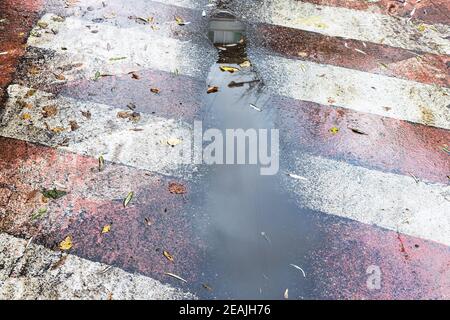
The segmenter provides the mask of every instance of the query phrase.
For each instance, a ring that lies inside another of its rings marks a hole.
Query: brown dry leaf
[[[72,241],[72,237],[69,235],[59,244],[59,248],[62,250],[66,251],[71,249],[73,245]]]
[[[332,105],[336,103],[336,102],[333,98],[329,97],[331,98],[328,98],[328,103]]]
[[[69,122],[71,129],[71,131],[74,131],[80,128],[80,127],[76,121],[73,120],[69,121]]]
[[[151,88],[150,91],[155,94],[159,94],[161,92],[160,89],[156,88]]]
[[[169,183],[169,192],[173,194],[185,194],[187,192],[186,187],[181,184],[180,184],[176,182],[173,182]]]
[[[35,89],[31,89],[29,90],[28,90],[24,97],[24,98],[28,98],[32,96],[36,93],[36,90]]]
[[[62,127],[54,127],[56,128],[52,128],[51,131],[55,133],[60,133],[66,130]]]
[[[66,80],[65,76],[62,74],[54,74],[56,79],[62,81]]]
[[[207,90],[207,92],[208,94],[215,93],[219,91],[219,87],[217,86],[210,86]]]
[[[91,119],[91,115],[92,116],[90,111],[81,111],[81,113],[85,118],[90,119]]]
[[[140,114],[136,112],[128,111],[121,111],[117,113],[117,117],[119,118],[126,119],[136,122],[140,120]]]
[[[137,80],[141,78],[140,77],[137,73],[133,72],[131,72],[131,74],[132,78]]]
[[[69,255],[63,255],[56,263],[52,265],[51,270],[54,270],[62,266],[65,262],[68,256]]]
[[[47,106],[43,107],[43,110],[42,114],[44,118],[52,117],[58,114],[58,108],[56,106],[52,105],[51,106]]]
[[[170,262],[174,262],[174,259],[172,255],[167,251],[163,251],[163,254]]]

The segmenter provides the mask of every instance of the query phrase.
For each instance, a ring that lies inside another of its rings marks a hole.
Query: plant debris
[[[332,127],[329,131],[330,133],[334,135],[338,133],[340,130],[340,129],[336,127]]]
[[[155,94],[159,94],[161,92],[160,89],[156,88],[151,88],[150,91]]]
[[[134,194],[134,192],[129,192],[126,198],[125,198],[123,202],[123,206],[126,208],[129,204],[133,198]]]
[[[219,91],[219,87],[217,86],[210,86],[209,88],[208,86],[207,93],[208,94],[215,93]]]
[[[176,182],[173,182],[169,183],[169,192],[173,194],[185,194],[187,192],[186,187],[181,184],[180,184]]]
[[[46,214],[48,210],[47,208],[39,208],[37,212],[32,215],[32,220],[35,220],[43,218]]]
[[[67,193],[66,191],[58,190],[55,188],[51,190],[43,189],[42,194],[45,198],[49,198],[55,200],[59,199],[67,195]]]
[[[65,263],[68,256],[69,255],[63,254],[65,255],[62,255],[58,261],[52,265],[51,270],[55,270],[61,267]]]
[[[284,297],[285,299],[289,299],[289,291],[287,288],[284,293]]]
[[[296,268],[296,269],[301,271],[304,277],[305,278],[306,278],[306,274],[302,268],[294,264],[291,264],[289,265],[295,268]]]
[[[238,71],[239,71],[239,69],[234,67],[226,66],[220,66],[220,70],[223,72],[227,72],[234,73]]]
[[[181,140],[177,138],[169,138],[166,142],[169,146],[173,147],[182,143],[182,140]]]
[[[98,159],[98,170],[101,171],[103,170],[105,165],[105,161],[103,155],[100,155]]]
[[[163,254],[167,259],[168,260],[171,262],[174,262],[174,259],[172,255],[167,251],[163,251]]]
[[[111,229],[111,225],[109,224],[104,226],[103,227],[101,232],[102,234],[109,233]]]
[[[259,112],[262,112],[262,109],[253,104],[250,104],[250,107],[255,110]]]
[[[368,135],[368,134],[356,128],[349,128],[351,131],[357,134],[364,135]]]
[[[56,106],[52,105],[50,106],[44,106],[42,110],[43,110],[42,113],[43,117],[46,118],[52,117],[58,114],[58,108]]]
[[[179,276],[169,272],[165,272],[164,274],[172,277],[185,283],[189,282],[188,281],[184,279]]]
[[[72,237],[69,235],[59,244],[59,248],[62,250],[66,251],[71,249],[73,245],[72,241]]]

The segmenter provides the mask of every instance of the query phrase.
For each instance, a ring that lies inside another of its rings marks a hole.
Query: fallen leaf
[[[47,208],[40,208],[34,215],[33,213],[32,220],[36,220],[41,218],[44,217],[48,210]]]
[[[175,182],[171,182],[170,184],[169,182],[169,192],[173,194],[185,194],[187,192],[186,187],[181,184]]]
[[[56,263],[52,265],[51,270],[54,270],[62,266],[65,262],[68,256],[69,255],[63,255]]]
[[[109,233],[111,229],[111,225],[106,225],[102,228],[102,232],[101,232],[102,234]]]
[[[351,131],[357,134],[363,135],[367,135],[368,134],[356,128],[349,128]]]
[[[81,111],[81,113],[85,118],[90,119],[91,119],[91,115],[92,116],[90,111]]]
[[[284,297],[285,299],[289,299],[289,291],[287,288],[284,293]]]
[[[215,93],[219,91],[219,87],[215,86],[210,86],[207,90],[207,94]]]
[[[55,78],[58,80],[62,81],[66,80],[65,76],[62,74],[54,74]]]
[[[24,115],[23,113],[21,117],[22,119],[23,120],[29,120],[31,119],[31,115],[28,113],[24,113]]]
[[[113,57],[108,60],[113,61],[118,61],[123,60],[128,58],[126,57]]]
[[[155,94],[159,94],[161,92],[160,89],[156,88],[151,88],[150,91]]]
[[[171,138],[167,140],[167,144],[173,147],[183,142],[182,141],[182,140],[175,138]]]
[[[335,104],[336,102],[333,98],[329,97],[331,98],[328,98],[328,103],[331,105]]]
[[[338,133],[340,129],[336,127],[333,127],[328,131],[334,135]]]
[[[220,66],[220,70],[223,72],[228,72],[233,73],[239,71],[239,69],[234,67],[226,66]]]
[[[422,24],[421,24],[417,26],[417,30],[420,32],[424,32],[426,29],[426,25]]]
[[[69,124],[71,128],[71,131],[75,131],[80,128],[80,127],[76,121],[75,120],[71,120],[70,122],[69,120]]]
[[[140,114],[136,112],[125,111],[121,111],[117,113],[117,117],[119,118],[126,119],[136,122],[140,120]]]
[[[94,76],[93,80],[96,81],[101,78],[101,73],[98,71],[97,70]]]
[[[55,188],[51,190],[43,189],[42,192],[41,192],[44,197],[47,198],[55,200],[59,199],[67,195],[67,193],[66,191],[58,190]]]
[[[35,89],[31,89],[29,90],[28,90],[24,96],[24,98],[28,98],[32,96],[36,93],[36,90]]]
[[[184,21],[181,17],[177,16],[176,15],[175,20],[178,25],[183,25],[184,23]]]
[[[66,251],[71,249],[73,244],[72,242],[72,238],[71,236],[67,236],[59,245],[59,248],[62,250]]]
[[[165,272],[165,275],[167,275],[179,280],[185,283],[187,283],[187,280],[184,279],[179,276],[169,272]]]
[[[48,106],[44,106],[42,110],[43,110],[42,114],[44,118],[47,118],[55,116],[58,112],[58,108],[56,106],[52,105]]]
[[[131,72],[131,74],[132,78],[137,80],[141,78],[140,77],[137,73],[133,72]]]
[[[100,155],[98,159],[99,169],[99,171],[102,171],[105,165],[105,161],[103,155]]]
[[[207,284],[204,283],[202,284],[203,288],[204,288],[209,291],[213,291],[213,289]]]
[[[43,21],[38,21],[37,24],[41,29],[46,29],[48,27],[48,23]]]
[[[51,131],[55,133],[60,133],[66,130],[62,127],[54,127],[56,128],[52,128]]]
[[[295,179],[299,180],[308,181],[308,179],[302,176],[296,175],[297,174],[288,173],[289,176]]]
[[[127,196],[124,200],[123,203],[124,207],[127,207],[131,201],[134,195],[134,192],[129,192]]]
[[[304,58],[308,56],[308,53],[306,52],[298,52],[298,56],[302,57],[303,58]]]
[[[172,255],[167,251],[163,251],[163,254],[170,262],[174,262],[174,259]]]
[[[239,65],[241,68],[247,68],[251,67],[251,65],[250,61],[246,60],[248,61],[245,61]]]

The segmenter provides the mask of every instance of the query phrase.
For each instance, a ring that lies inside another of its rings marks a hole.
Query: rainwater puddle
[[[194,292],[201,298],[244,299],[283,299],[285,290],[289,288],[289,299],[311,298],[310,292],[313,285],[312,278],[307,276],[310,269],[306,257],[311,250],[320,245],[320,237],[309,214],[295,205],[293,199],[282,193],[281,182],[282,175],[286,173],[280,171],[275,175],[260,175],[260,165],[205,165],[200,169],[205,172],[202,179],[201,214],[195,214],[193,222],[198,229],[199,235],[207,245],[204,265],[199,273],[207,286]],[[218,92],[208,94],[201,117],[204,131],[210,128],[219,129],[225,135],[225,129],[274,129],[277,110],[268,103],[269,96],[253,68],[248,66],[246,53],[245,26],[234,18],[229,11],[220,11],[210,20],[209,37],[219,51],[220,59],[211,69],[208,80],[208,86],[218,86]],[[233,73],[220,70],[224,66],[240,69]],[[306,273],[305,278],[302,271],[290,264],[298,266]]]

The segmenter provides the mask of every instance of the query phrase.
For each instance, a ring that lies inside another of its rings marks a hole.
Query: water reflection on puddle
[[[281,172],[273,176],[261,176],[258,165],[214,165],[201,168],[206,172],[202,182],[203,194],[201,201],[202,213],[194,215],[198,221],[193,221],[207,245],[202,277],[212,291],[205,290],[196,292],[201,298],[229,298],[282,299],[284,291],[288,288],[290,297],[295,298],[307,297],[312,284],[308,277],[304,278],[301,272],[289,265],[294,264],[301,267],[308,273],[308,265],[304,258],[310,248],[317,244],[311,223],[306,215],[281,191],[280,178]],[[248,66],[244,34],[245,26],[228,12],[220,11],[211,19],[209,37],[219,51],[219,62],[211,67],[207,85],[219,87],[218,92],[207,95],[204,105],[202,116],[204,130],[213,127],[221,130],[230,129],[273,129],[277,115],[276,110],[268,104],[269,97],[253,68]],[[232,73],[220,71],[220,66],[238,67],[239,71]]]

